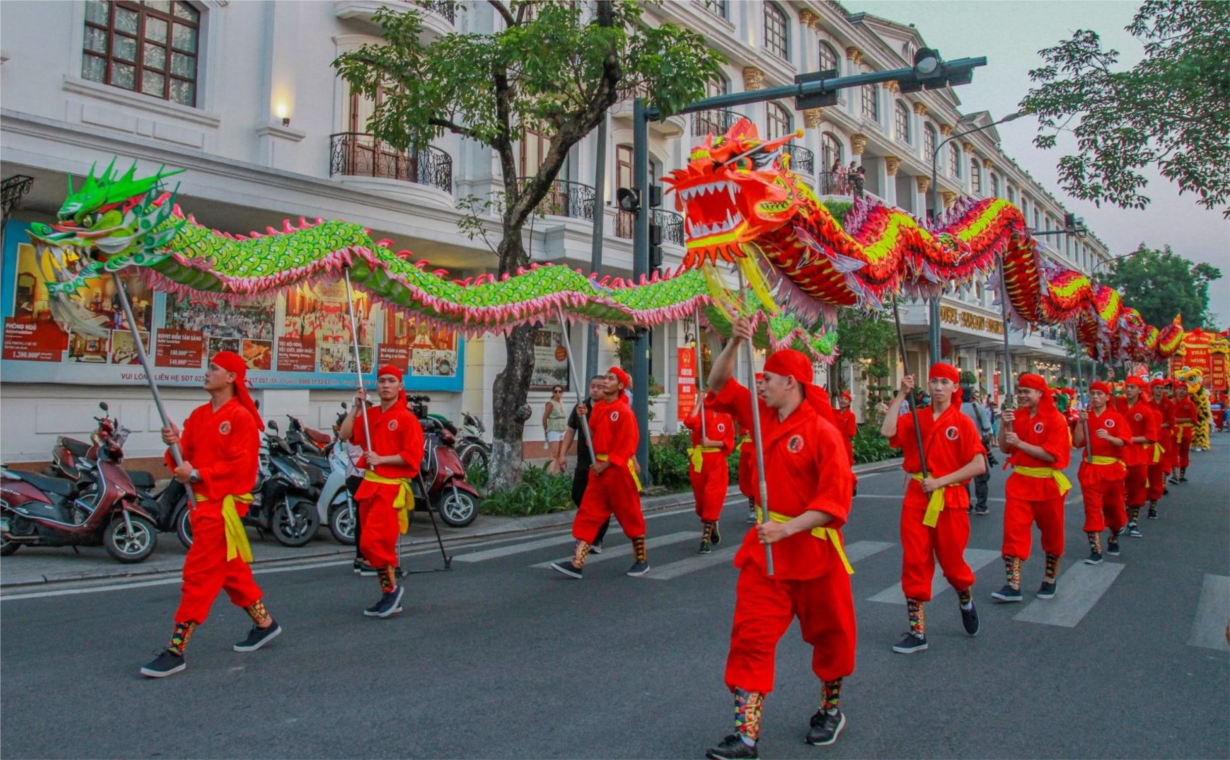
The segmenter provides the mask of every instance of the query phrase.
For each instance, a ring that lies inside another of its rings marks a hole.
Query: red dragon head
[[[788,182],[789,156],[780,152],[781,147],[796,138],[795,134],[769,142],[761,142],[756,126],[743,117],[723,136],[708,135],[704,143],[693,149],[687,166],[664,178],[676,195],[676,208],[685,218],[686,250],[685,264],[691,266],[720,257],[730,262],[742,255],[739,246],[757,239],[789,222],[798,208],[800,200],[792,182]]]

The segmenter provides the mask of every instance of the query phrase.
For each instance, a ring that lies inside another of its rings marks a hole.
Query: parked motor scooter
[[[273,432],[264,434],[261,456],[261,476],[253,492],[254,500],[242,522],[264,532],[270,532],[278,542],[286,546],[296,547],[306,545],[315,537],[320,525],[315,508],[318,491],[313,486],[313,481],[325,482],[323,473],[291,450],[286,441],[277,435],[278,427],[275,421],[269,419],[265,425]]]
[[[141,504],[137,489],[131,477],[120,465],[129,430],[105,417],[100,419],[86,458],[74,462],[80,476],[77,481],[5,469],[0,470],[0,555],[11,555],[23,545],[50,546],[102,545],[113,558],[122,563],[142,562],[153,552],[157,543],[155,519]]]
[[[477,489],[466,480],[466,472],[454,447],[455,436],[434,418],[421,419],[425,437],[425,452],[419,475],[420,488],[425,488],[428,507],[437,511],[445,523],[453,527],[464,527],[472,523],[477,517],[479,499]]]
[[[462,465],[467,471],[474,465],[481,464],[484,469],[488,469],[492,450],[491,444],[481,438],[486,429],[480,418],[468,412],[462,412],[463,423],[459,431],[456,446]]]
[[[342,410],[334,424],[334,437],[325,450],[329,467],[328,473],[316,502],[318,520],[327,525],[336,540],[345,545],[354,545],[357,519],[357,506],[347,485],[347,477],[351,464],[346,443],[337,438],[336,434],[346,414],[347,403],[341,402]],[[319,432],[308,429],[314,440],[319,440]]]

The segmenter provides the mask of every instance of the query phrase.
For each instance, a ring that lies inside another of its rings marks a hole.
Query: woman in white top
[[[552,390],[552,395],[545,405],[542,423],[545,436],[545,445],[548,449],[552,470],[555,471],[560,455],[559,449],[567,427],[567,416],[562,399],[563,388],[557,384]]]

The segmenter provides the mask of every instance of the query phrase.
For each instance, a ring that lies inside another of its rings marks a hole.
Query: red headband
[[[1090,385],[1089,390],[1091,392],[1096,391],[1100,391],[1109,396],[1112,395],[1111,389],[1109,385],[1102,381],[1095,381]]]
[[[1144,390],[1147,386],[1145,382],[1142,378],[1133,375],[1126,378],[1125,384],[1137,387]]]
[[[960,374],[957,368],[950,364],[945,362],[938,362],[931,366],[929,373],[928,380],[939,379],[947,379],[958,385],[960,378]]]
[[[844,399],[848,401],[852,401],[852,395],[848,391],[844,391],[840,394],[840,398]]]
[[[608,370],[608,374],[614,375],[623,386],[625,389],[633,387],[631,379],[627,373],[619,367],[613,367]]]
[[[259,429],[264,430],[264,423],[254,402],[246,387],[246,377],[247,365],[244,359],[238,354],[223,350],[212,357],[211,362],[236,376],[234,387],[236,397],[240,404],[251,413]]]
[[[404,372],[399,368],[393,365],[386,365],[377,370],[377,377],[388,375],[394,376],[400,381],[402,381],[404,377]]]
[[[801,385],[811,385],[814,377],[812,362],[802,353],[792,349],[785,349],[772,353],[766,361],[764,367],[764,372],[795,378]]]

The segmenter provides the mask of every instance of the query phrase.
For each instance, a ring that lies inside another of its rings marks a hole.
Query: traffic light
[[[649,224],[649,236],[648,269],[652,271],[660,269],[662,266],[663,255],[662,248],[662,230],[656,219],[651,217]]]
[[[836,106],[838,102],[838,94],[836,90],[830,92],[822,90],[818,93],[805,96],[799,96],[795,98],[796,110],[807,110],[815,108]],[[821,71],[796,75],[794,79],[796,84],[801,84],[837,78],[838,73],[835,68]]]
[[[898,80],[900,92],[905,93],[917,92],[923,89],[935,89],[972,83],[974,68],[986,64],[985,58],[970,59],[966,58],[950,62],[944,62],[938,51],[930,48],[921,48],[914,54],[913,73]]]

